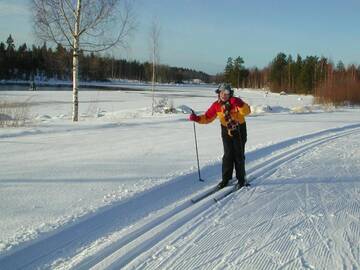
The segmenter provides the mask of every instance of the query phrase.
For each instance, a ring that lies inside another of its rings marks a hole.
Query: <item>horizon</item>
[[[353,64],[360,65],[360,57],[354,44],[360,44],[360,37],[358,30],[360,24],[357,18],[357,10],[360,10],[360,2],[353,0],[339,2],[334,0],[326,1],[322,0],[314,2],[307,0],[300,3],[290,3],[284,0],[272,1],[257,1],[250,3],[229,0],[220,4],[214,0],[193,2],[189,0],[176,1],[152,0],[154,1],[138,0],[134,5],[137,21],[137,28],[129,42],[130,49],[124,50],[113,49],[104,53],[119,59],[134,60],[142,62],[150,61],[150,56],[148,40],[151,22],[156,18],[160,27],[160,64],[197,70],[212,75],[223,72],[228,58],[242,57],[245,61],[244,66],[248,68],[257,67],[261,69],[267,66],[279,52],[295,57],[299,54],[303,58],[310,56],[325,57],[337,64],[340,60],[347,66]],[[15,41],[16,48],[24,43],[28,45],[39,45],[44,42],[36,40],[33,34],[29,4],[29,0],[15,0],[10,3],[0,0],[0,42],[5,42],[10,33]],[[47,43],[50,48],[52,43]]]

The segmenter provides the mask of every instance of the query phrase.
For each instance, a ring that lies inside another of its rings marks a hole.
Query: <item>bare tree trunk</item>
[[[159,44],[160,28],[158,22],[154,19],[151,26],[150,33],[150,45],[151,49],[152,65],[152,115],[154,114],[155,108],[155,87],[156,71],[156,67],[159,63]]]
[[[114,69],[114,59],[112,55],[111,62],[111,78],[114,79],[115,78]]]
[[[288,67],[288,90],[289,92],[291,88],[291,91],[293,91],[291,83],[291,65],[289,62]]]
[[[73,53],[73,116],[72,118],[73,122],[77,122],[78,120],[78,78],[78,70],[79,66],[78,61],[78,52],[74,50]]]
[[[155,45],[153,48],[152,70],[152,115],[154,114],[155,104],[155,95],[154,91],[155,85],[155,61],[156,63],[155,58]]]
[[[79,67],[79,40],[80,22],[81,0],[77,0],[77,7],[75,15],[76,16],[75,25],[75,29],[73,43],[74,41],[73,48],[73,100],[73,122],[77,122],[78,120],[78,110],[79,106],[78,97],[78,87],[79,71],[78,73]]]
[[[237,75],[237,89],[241,88],[240,87],[240,73],[238,70]]]

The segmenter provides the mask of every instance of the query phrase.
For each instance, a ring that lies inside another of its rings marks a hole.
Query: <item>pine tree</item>
[[[232,84],[237,86],[237,88],[240,88],[240,83],[242,83],[244,78],[243,77],[244,73],[243,72],[244,68],[243,66],[244,62],[243,58],[241,58],[240,56],[236,58],[233,63],[233,72],[235,81],[232,81]]]
[[[279,53],[272,62],[270,66],[271,71],[270,72],[270,77],[271,85],[272,89],[276,91],[280,91],[286,86],[287,68],[287,64],[286,55],[283,53]]]
[[[316,85],[315,76],[316,69],[316,65],[318,61],[318,58],[314,56],[309,56],[304,60],[303,65],[301,72],[301,78],[303,89],[303,93],[309,94],[313,93],[314,90]]]
[[[15,75],[14,74],[16,69],[15,66],[15,47],[14,40],[10,34],[6,41],[7,47],[6,46],[5,64],[4,69],[5,67],[5,73],[7,78],[10,78]]]
[[[345,70],[345,65],[344,64],[341,60],[337,63],[336,68],[336,70],[340,72],[345,72],[346,68]]]
[[[7,51],[14,51],[15,49],[14,39],[12,37],[10,33],[9,37],[8,37],[6,42],[7,46]]]
[[[6,55],[6,47],[4,43],[2,42],[0,42],[0,79],[5,78],[6,71],[5,67]]]
[[[291,55],[288,55],[287,60],[287,87],[288,91],[292,91],[293,89],[293,68],[294,64]]]
[[[230,83],[232,83],[233,76],[233,72],[234,68],[233,61],[232,57],[229,57],[227,61],[227,63],[225,69],[225,82]]]

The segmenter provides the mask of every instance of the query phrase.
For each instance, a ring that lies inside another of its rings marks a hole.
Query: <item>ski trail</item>
[[[345,131],[329,135],[324,138],[317,139],[302,146],[295,147],[295,149],[288,150],[284,153],[279,154],[280,158],[278,156],[264,162],[267,166],[263,166],[261,170],[259,168],[255,168],[255,172],[257,173],[257,178],[260,175],[264,175],[269,169],[282,163],[291,161],[292,159],[296,159],[299,154],[309,150],[316,145],[320,145],[321,143],[325,143],[336,138],[350,134],[357,131],[352,130],[348,131]],[[140,242],[139,246],[143,245],[141,249],[140,246],[136,253],[131,259],[127,258],[123,258],[119,257],[120,252],[116,251],[101,262],[96,265],[94,269],[99,269],[117,267],[124,267],[128,263],[135,259],[136,256],[140,256],[144,251],[145,253],[144,257],[149,255],[149,252],[145,252],[148,248],[148,245],[144,246],[142,241],[138,241]],[[158,241],[160,242],[169,235],[164,234]],[[132,264],[129,264],[130,269]]]
[[[195,248],[196,246],[197,245],[201,245],[205,243],[203,242],[204,240],[206,244],[206,237],[204,238],[200,238],[201,241],[199,242],[194,242],[196,243]],[[267,201],[265,204],[270,204],[273,200],[277,200],[278,198],[282,196],[280,194],[279,196]],[[228,200],[225,204],[221,204],[221,209],[226,209],[227,205],[230,203],[228,198]],[[218,238],[223,239],[227,242],[228,237],[226,235],[222,235],[222,236]],[[142,257],[146,257],[152,252],[147,252],[144,254],[142,254]],[[196,269],[192,267],[194,266],[188,265],[182,265],[183,269],[191,266],[191,268]],[[220,231],[221,229],[221,222],[220,222],[215,226],[217,226]],[[246,193],[240,191],[239,194],[239,196],[244,195],[246,195]],[[171,265],[167,265],[163,267],[166,268],[172,268],[172,266]],[[221,220],[222,216],[218,217],[217,216],[217,220]],[[247,205],[246,201],[243,205]],[[248,233],[250,234],[254,233],[252,232],[254,231],[250,232]],[[211,268],[212,268],[216,265],[212,265]],[[193,250],[188,251],[191,253]],[[256,201],[256,198],[254,198],[254,201]],[[131,269],[131,266],[129,266],[129,269]],[[240,236],[236,236],[235,238],[239,237]],[[236,221],[236,218],[233,220]],[[255,221],[253,222],[257,222],[259,221]],[[153,268],[148,268],[151,269]]]
[[[188,199],[184,198],[182,203],[178,204],[178,207],[167,209],[160,214],[149,218],[147,223],[141,223],[127,236],[121,237],[114,245],[110,245],[107,249],[101,250],[91,257],[74,264],[78,269],[88,269],[94,265],[94,269],[102,269],[106,267],[118,266],[131,267],[146,259],[152,252],[152,247],[163,244],[166,239],[173,236],[183,226],[187,226],[190,221],[198,220],[199,215],[212,210],[216,207],[225,207],[239,194],[244,194],[239,191],[219,203],[215,204],[213,198],[221,195],[221,193],[226,192],[226,188],[220,192],[194,205],[190,204]],[[43,239],[0,259],[1,269],[17,269],[36,268],[42,265],[48,265],[65,250],[72,247],[77,243],[88,242],[89,236],[95,234],[99,238],[101,234],[110,232],[104,226],[104,220],[110,221],[112,216],[117,215],[122,208],[113,207],[107,211],[101,213],[52,235],[51,237]],[[358,133],[360,125],[353,125],[305,136],[282,143],[286,147],[282,149],[277,148],[276,152],[269,151],[270,147],[264,149],[264,156],[253,158],[261,154],[261,149],[249,155],[253,162],[249,164],[248,177],[254,179],[253,195],[242,205],[253,204],[259,197],[264,195],[258,186],[281,165],[291,162],[308,152],[314,147],[322,145],[339,138]],[[185,187],[179,180],[173,183],[162,186],[170,191],[174,188]],[[147,192],[144,196],[153,197],[155,192]],[[110,223],[106,226],[115,227],[117,222]],[[279,239],[285,235],[285,231],[274,239]],[[218,265],[215,259],[212,266]],[[224,250],[231,250],[230,245]],[[277,220],[274,215],[271,220]],[[141,199],[137,204],[142,205]],[[253,218],[250,213],[249,219]],[[237,244],[239,239],[234,240]]]
[[[278,203],[275,208],[271,214],[268,218],[269,220],[265,222],[266,221],[261,221],[260,224],[257,224],[251,228],[249,230],[247,233],[257,233],[258,228],[259,230],[262,234],[265,234],[271,231],[274,225],[274,219],[276,218],[276,214],[277,214],[280,207]],[[234,247],[238,246],[238,245],[241,241],[237,240],[234,244],[228,246],[227,250],[224,250],[224,255],[214,268],[215,269],[222,269],[225,262],[230,260],[229,259],[232,255],[233,250],[234,252]],[[280,198],[276,198],[277,201]],[[266,239],[265,242],[269,239]]]
[[[214,199],[221,195],[221,193],[225,193],[230,188],[225,188],[206,199],[183,210],[171,216],[165,221],[149,230],[144,230],[141,235],[132,241],[116,250],[106,258],[95,265],[90,269],[102,269],[107,268],[121,269],[129,262],[137,256],[170,234],[176,229],[180,227],[189,221],[215,203]]]
[[[306,184],[306,190],[305,201],[304,206],[301,206],[302,202],[302,198],[300,196],[297,191],[295,194],[298,198],[300,203],[299,211],[301,215],[307,222],[311,230],[312,227],[312,234],[308,237],[313,239],[317,238],[319,243],[321,242],[323,244],[322,247],[325,247],[327,255],[329,253],[329,257],[332,261],[333,260],[335,253],[328,241],[329,237],[328,235],[325,235],[328,224],[325,223],[326,225],[323,224],[322,228],[318,228],[318,226],[314,220],[316,213],[318,213],[319,209],[314,209],[316,211],[313,213],[312,209],[309,209],[308,206],[309,193],[308,184]],[[302,263],[302,265],[307,266],[308,269],[314,269],[314,267],[304,263],[306,260],[304,259],[304,255],[301,248],[300,250],[299,248],[299,252]],[[324,215],[317,215],[321,217]],[[331,262],[327,262],[328,265]]]
[[[231,221],[224,221],[225,225],[220,225],[205,237],[201,236],[195,238],[196,242],[192,241],[189,245],[185,245],[178,254],[174,254],[167,259],[160,247],[165,241],[159,244],[155,249],[162,262],[157,262],[146,256],[152,252],[148,250],[142,258],[137,258],[144,263],[134,262],[129,264],[125,269],[141,268],[154,269],[160,266],[166,269],[183,269],[191,267],[191,269],[220,269],[229,268],[246,269],[255,265],[257,269],[295,269],[299,268],[308,269],[323,269],[324,265],[330,267],[326,269],[338,269],[340,259],[343,265],[358,270],[358,264],[356,260],[359,256],[358,246],[350,239],[357,239],[360,229],[355,221],[339,226],[332,221],[337,213],[330,213],[329,206],[337,205],[332,209],[354,211],[353,218],[359,221],[359,208],[356,203],[342,205],[344,200],[346,204],[346,194],[335,201],[323,199],[330,195],[337,197],[338,193],[333,194],[333,185],[325,186],[321,183],[308,183],[304,185],[295,185],[290,189],[280,186],[275,188],[267,197],[265,192],[260,197],[254,195],[260,206],[254,213],[247,213],[246,208],[238,218],[235,212],[231,217]],[[341,251],[342,256],[336,256],[338,252],[335,244],[337,240],[333,240],[328,233],[329,228],[332,233],[340,232],[343,241],[348,241],[348,249]],[[233,234],[227,230],[233,223],[240,227],[248,225],[247,231],[242,230],[237,234],[235,225]],[[231,212],[234,208],[230,199],[221,207]],[[166,242],[170,245],[177,246],[175,236],[169,236]],[[215,216],[217,220],[226,219],[226,215],[219,214]],[[295,214],[292,208],[289,202],[298,208]],[[262,178],[254,181],[259,190],[258,182],[263,182]],[[358,135],[358,131],[343,135]],[[179,228],[183,237],[187,233]],[[334,136],[333,140],[342,138],[342,136]],[[233,199],[241,196],[237,194],[232,195]],[[284,217],[288,221],[289,225],[283,222]],[[351,238],[349,231],[354,234],[355,238]],[[351,227],[344,233],[343,228]],[[323,140],[323,144],[328,143],[328,140]],[[321,261],[314,265],[313,261]],[[291,156],[286,161],[291,161]],[[280,195],[282,190],[285,195]],[[267,209],[275,205],[275,208]],[[250,205],[250,209],[255,209]]]
[[[347,265],[351,265],[353,269],[360,269],[360,260],[359,246],[358,242],[354,242],[354,239],[359,239],[360,235],[360,229],[359,225],[360,217],[360,204],[359,200],[355,194],[355,196],[351,194],[352,192],[345,194],[337,194],[337,198],[333,198],[334,200],[341,201],[340,206],[338,212],[343,211],[347,218],[353,219],[350,223],[346,223],[342,226],[338,226],[338,229],[335,229],[334,223],[329,214],[326,206],[323,201],[325,197],[330,197],[331,195],[330,190],[321,190],[324,195],[320,197],[320,201],[330,226],[335,233],[332,238],[336,237],[346,244],[346,249],[341,250],[333,246],[333,239],[329,238],[326,245],[330,248],[336,248],[336,251],[332,255],[332,259],[336,258],[337,254],[343,254],[347,255],[341,259],[348,261]],[[347,207],[343,206],[348,200],[350,197],[355,199],[355,201],[349,204],[346,203]],[[341,231],[341,229],[345,231]]]
[[[147,266],[146,261],[143,266],[147,269],[158,269],[159,267],[162,269],[173,269],[172,264],[174,262],[185,253],[189,251],[190,248],[195,247],[199,245],[199,239],[206,237],[212,225],[211,223],[205,230],[199,231],[196,230],[196,227],[199,222],[205,222],[215,215],[214,208],[219,210],[223,209],[222,205],[225,200],[210,208],[202,215],[193,219],[192,221],[196,226],[190,225],[192,224],[187,224],[188,227],[183,234],[176,235],[176,238],[171,241],[169,245],[172,246],[171,242],[186,242],[186,245],[181,246],[176,249],[177,253],[173,256],[168,259],[169,260],[164,260],[160,261],[157,265]],[[251,190],[251,193],[238,191],[241,194],[246,197],[248,201],[252,196],[255,188]],[[159,250],[155,252],[156,257],[163,250]],[[225,216],[229,214],[226,210],[223,214]],[[217,218],[216,224],[219,225],[219,218]],[[205,214],[209,212],[211,214]],[[188,236],[188,231],[190,233]]]
[[[284,194],[281,190],[274,193],[278,194],[274,201],[269,202],[269,206],[278,205],[276,208],[276,212],[264,205],[257,211],[260,213],[253,213],[259,216],[259,220],[263,228],[261,230],[257,230],[258,225],[249,223],[251,229],[249,234],[244,237],[253,237],[254,246],[253,244],[249,253],[244,253],[240,258],[234,261],[243,267],[252,263],[260,264],[261,265],[265,263],[275,264],[279,259],[281,262],[281,258],[265,258],[261,256],[261,252],[270,248],[275,250],[279,256],[290,254],[294,254],[294,249],[290,244],[292,243],[288,241],[288,237],[291,238],[295,233],[297,229],[304,221],[298,218],[298,216],[288,217],[289,205],[280,202],[295,201],[291,191]],[[287,217],[289,223],[294,222],[296,224],[289,228],[289,226],[280,222],[282,217]],[[274,227],[279,228],[274,231],[269,229],[274,228]]]
[[[358,129],[336,133],[332,135],[316,139],[312,141],[308,142],[304,142],[294,147],[290,150],[276,155],[272,155],[272,157],[265,161],[260,161],[260,164],[253,166],[249,167],[248,172],[249,170],[248,176],[251,180],[253,178],[266,177],[272,174],[276,170],[279,165],[284,163],[284,161],[289,162],[293,160],[298,158],[299,155],[303,154],[314,147],[344,136],[350,135],[350,134],[358,132]]]
[[[315,140],[310,143],[306,144],[307,148],[305,148],[300,145],[299,145],[293,149],[291,149],[284,152],[288,154],[280,153],[281,159],[279,160],[276,154],[274,158],[270,158],[270,162],[269,160],[266,161],[267,167],[261,170],[257,169],[258,176],[261,175],[258,171],[262,172],[267,171],[269,166],[275,166],[281,163],[278,162],[283,162],[283,163],[290,160],[289,156],[289,153],[292,153],[292,157],[295,158],[298,154],[307,150],[313,146],[315,144],[323,143],[329,140],[331,140],[337,137],[338,136],[345,136],[350,133],[355,132],[354,130],[347,130],[347,128],[342,128],[339,132],[334,134],[333,130],[332,132],[331,130],[330,135]],[[249,170],[251,174],[252,169],[249,169]],[[139,250],[138,253],[142,253]],[[90,265],[86,265],[87,267]],[[302,150],[300,149],[303,148]],[[110,250],[109,253],[110,255]]]

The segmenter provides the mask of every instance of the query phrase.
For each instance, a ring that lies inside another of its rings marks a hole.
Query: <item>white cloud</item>
[[[3,16],[24,15],[28,15],[30,11],[29,9],[29,5],[26,3],[10,3],[7,1],[0,1],[0,15]]]

